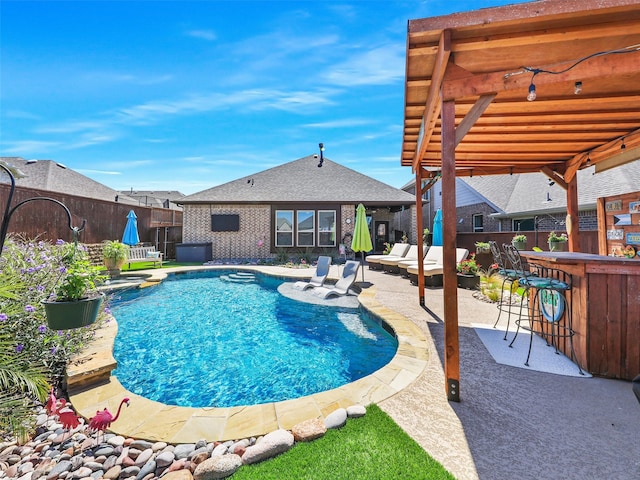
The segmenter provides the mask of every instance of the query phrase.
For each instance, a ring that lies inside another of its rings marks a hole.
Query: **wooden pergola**
[[[459,401],[459,356],[457,287],[455,265],[456,219],[455,176],[465,176],[543,172],[567,191],[567,227],[570,251],[576,251],[579,245],[577,171],[592,165],[599,171],[640,158],[640,3],[636,0],[545,0],[409,21],[406,59],[405,109],[401,164],[412,168],[416,180],[417,230],[422,231],[422,193],[441,178],[443,195],[445,366],[446,389],[449,400]],[[424,305],[424,278],[421,264],[419,278],[419,302]]]

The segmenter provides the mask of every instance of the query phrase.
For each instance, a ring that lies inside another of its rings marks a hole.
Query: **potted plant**
[[[61,276],[55,291],[47,299],[42,302],[45,308],[48,326],[53,330],[63,330],[83,327],[94,323],[97,317],[105,295],[97,291],[97,285],[107,278],[100,267],[91,265],[87,252],[74,244],[61,244],[60,268]]]
[[[459,288],[472,289],[478,289],[480,284],[479,267],[477,263],[475,254],[471,254],[467,259],[463,260],[457,264],[458,284]]]
[[[485,253],[489,253],[490,251],[490,246],[489,242],[475,242],[476,252],[478,254]]]
[[[429,228],[424,228],[422,238],[424,246],[428,246],[429,242],[428,243],[430,231]]]
[[[549,251],[567,251],[567,246],[568,238],[566,233],[557,234],[555,231],[551,231],[548,236]]]
[[[516,234],[512,239],[512,245],[518,250],[525,250],[526,248],[527,240],[527,236],[523,234]]]
[[[129,246],[116,240],[108,240],[103,243],[103,258],[104,264],[109,272],[109,276],[114,277],[119,276],[122,266],[129,257]]]

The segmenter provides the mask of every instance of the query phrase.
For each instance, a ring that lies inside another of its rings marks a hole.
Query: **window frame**
[[[275,209],[274,236],[274,245],[277,247],[293,247],[295,243],[294,241],[295,239],[294,234],[295,228],[293,220],[295,210],[291,209]],[[291,228],[289,231],[285,230],[280,230],[278,223],[279,213],[291,213]],[[279,234],[283,234],[285,233],[290,233],[291,237],[291,244],[279,244]]]
[[[317,223],[317,245],[320,247],[336,247],[337,231],[337,214],[336,210],[318,209],[317,211],[316,209],[318,222]],[[328,213],[332,214],[333,218],[332,228],[329,230],[321,230],[321,216],[324,212],[324,214]],[[321,235],[324,233],[333,234],[333,239],[332,243],[328,243],[326,244],[321,242]]]
[[[472,228],[474,233],[477,233],[484,232],[484,221],[483,214],[472,214]],[[476,219],[480,219],[480,225],[478,226],[476,222]]]
[[[316,243],[316,210],[310,210],[308,209],[304,210],[296,210],[295,239],[296,239],[295,246],[300,247],[315,247]],[[311,220],[311,228],[304,229],[300,228],[301,223],[305,222],[309,220],[309,217]],[[309,236],[309,232],[311,235],[311,243],[303,243],[301,240],[301,235]],[[300,217],[302,215],[310,214],[312,215],[301,220]]]

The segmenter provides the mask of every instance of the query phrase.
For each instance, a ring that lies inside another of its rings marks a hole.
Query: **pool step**
[[[225,281],[235,283],[252,283],[256,281],[255,274],[248,272],[235,272],[237,273],[232,273],[228,275],[224,275],[219,278]]]

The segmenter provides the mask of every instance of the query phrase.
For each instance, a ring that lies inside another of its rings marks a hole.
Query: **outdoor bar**
[[[578,363],[583,369],[596,376],[632,380],[640,371],[640,261],[632,259],[575,252],[543,252],[523,251],[520,255],[531,264],[565,271],[572,276],[572,288],[567,294],[567,309],[571,308],[572,327],[574,331],[573,344]],[[559,348],[565,355],[570,356],[570,346],[567,337],[560,342]]]

